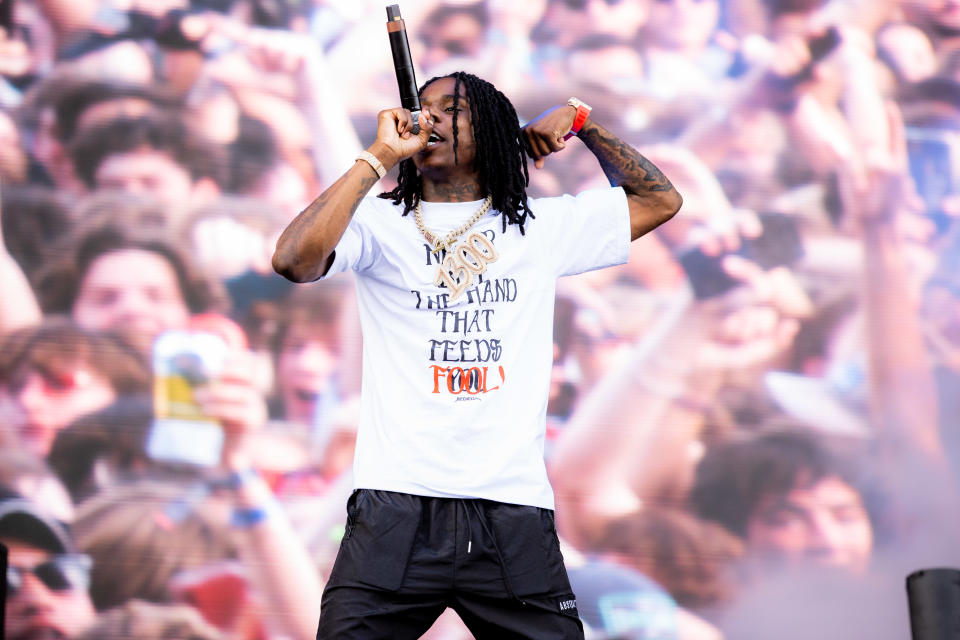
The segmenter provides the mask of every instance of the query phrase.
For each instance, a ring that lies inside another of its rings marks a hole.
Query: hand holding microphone
[[[401,15],[397,4],[386,7],[388,17],[387,28],[401,100],[402,107],[379,112],[377,139],[374,144],[357,158],[370,164],[382,179],[388,169],[398,162],[423,149],[433,127],[429,111],[423,112],[426,124],[425,131],[420,127],[421,106],[404,22]]]
[[[376,154],[388,170],[395,164],[416,154],[425,149],[430,135],[433,129],[433,124],[430,120],[429,109],[425,109],[422,113],[422,123],[417,134],[413,134],[413,122],[407,110],[401,107],[396,107],[379,112],[378,117],[376,140],[373,145],[378,147]]]
[[[416,135],[420,132],[419,117],[421,110],[417,85],[404,22],[400,14],[399,5],[394,4],[386,7],[388,19],[387,28],[394,64],[402,106],[410,111],[413,118],[412,134]]]

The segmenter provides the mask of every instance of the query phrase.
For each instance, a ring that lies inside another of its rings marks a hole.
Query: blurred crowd
[[[660,166],[685,198],[673,221],[633,243],[629,264],[562,280],[556,301],[547,465],[557,496],[557,527],[588,639],[907,638],[906,574],[920,567],[960,565],[957,481],[960,444],[960,0],[413,0],[401,5],[419,81],[461,69],[490,80],[512,99],[522,120],[575,96],[593,106],[592,116]],[[374,138],[377,111],[399,105],[381,4],[360,0],[2,0],[0,35],[0,539],[10,550],[6,638],[271,639],[314,637],[322,589],[342,534],[359,409],[360,332],[349,278],[295,286],[272,273],[269,257],[287,222],[342,173]],[[530,174],[531,197],[574,193],[605,182],[594,156],[573,141]],[[444,615],[427,635],[435,640],[470,638],[455,615]]]

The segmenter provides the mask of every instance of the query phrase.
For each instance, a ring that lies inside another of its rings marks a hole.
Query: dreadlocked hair
[[[493,208],[501,212],[504,233],[508,224],[516,224],[523,236],[526,219],[535,217],[528,206],[526,188],[529,183],[527,155],[517,114],[510,100],[490,83],[472,74],[460,71],[449,75],[430,78],[419,90],[420,94],[435,81],[445,77],[454,77],[453,149],[456,162],[458,147],[458,119],[462,90],[470,106],[475,145],[474,168],[477,172],[481,188],[491,196]],[[397,186],[392,191],[381,193],[379,197],[392,200],[394,204],[404,203],[403,215],[407,215],[419,203],[422,196],[422,178],[411,158],[400,162]]]

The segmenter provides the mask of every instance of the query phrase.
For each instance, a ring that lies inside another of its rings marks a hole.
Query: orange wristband
[[[578,134],[581,128],[592,111],[592,107],[576,98],[572,97],[565,103],[575,108],[577,112],[572,126],[569,132],[564,137],[564,141]]]

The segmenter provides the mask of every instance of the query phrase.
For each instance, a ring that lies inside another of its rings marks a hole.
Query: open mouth
[[[427,148],[431,147],[444,141],[445,139],[434,132],[432,132],[428,139],[427,144]]]

